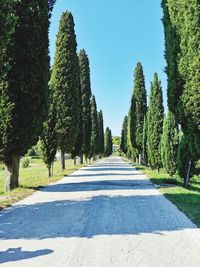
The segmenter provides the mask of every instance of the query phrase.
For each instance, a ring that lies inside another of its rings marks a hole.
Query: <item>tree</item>
[[[49,104],[49,108],[47,120],[44,122],[42,134],[41,134],[39,143],[40,153],[42,159],[46,165],[48,170],[49,177],[53,176],[52,175],[53,164],[57,150],[57,143],[58,145],[57,138],[57,134],[56,125],[57,119],[56,102],[54,98],[53,99],[52,89],[50,93]]]
[[[141,165],[142,153],[143,132],[144,119],[147,111],[147,106],[146,93],[144,75],[142,66],[140,62],[138,62],[135,69],[134,76],[134,86],[132,99],[131,104],[131,108],[130,110],[131,114],[130,118],[131,120],[130,124],[131,128],[130,131],[132,143],[133,148],[134,148],[138,151],[139,157],[139,162]]]
[[[61,151],[61,166],[64,171],[65,168],[65,158],[64,156],[65,152],[71,153],[74,147],[78,133],[80,115],[79,85],[80,87],[79,72],[79,63],[76,48],[77,50],[77,46],[76,37],[74,30],[74,23],[72,14],[69,12],[64,12],[61,17],[60,21],[59,30],[57,37],[56,46],[56,50],[53,67],[51,79],[50,83],[54,91],[55,98],[57,99],[57,129],[59,138],[58,139],[58,145]]]
[[[177,166],[177,152],[179,141],[179,131],[177,122],[173,113],[169,111],[167,117],[165,117],[163,125],[163,132],[161,142],[161,156],[164,169],[165,167],[166,172],[170,174],[171,177],[176,172]]]
[[[183,178],[185,182],[185,186],[186,184],[186,179],[188,171],[188,167],[190,161],[191,163],[191,168],[190,177],[191,177],[195,164],[195,162],[192,153],[191,154],[190,142],[188,139],[188,137],[183,134],[182,133],[181,140],[178,147],[177,162],[177,168],[179,176]]]
[[[96,155],[98,155],[99,151],[99,134],[98,123],[97,108],[96,103],[95,96],[92,96],[91,101],[91,114],[92,128],[91,135],[90,152],[90,157],[93,157],[93,159],[96,159]]]
[[[101,109],[98,113],[98,121],[99,137],[99,154],[101,158],[104,154],[104,129],[103,114],[102,110]]]
[[[112,134],[110,129],[108,128],[110,127],[107,127],[105,133],[105,156],[108,157],[112,154]]]
[[[171,111],[175,113],[178,118],[185,136],[186,136],[190,143],[189,147],[194,159],[199,159],[200,155],[200,122],[199,118],[200,110],[200,88],[199,90],[200,78],[199,72],[200,66],[200,30],[199,32],[200,18],[199,13],[200,5],[199,0],[192,0],[188,2],[187,0],[163,0],[164,22],[166,45],[166,52],[168,81],[170,88],[171,96],[169,100],[169,106]],[[182,83],[176,83],[179,78]]]
[[[125,116],[123,122],[121,134],[121,138],[120,147],[123,153],[126,154],[127,154],[127,147],[128,143],[127,145],[128,141],[127,143],[128,127],[128,118],[129,117]]]
[[[82,135],[83,141],[83,145],[82,149],[86,159],[87,160],[90,150],[91,130],[91,109],[90,102],[91,94],[90,73],[89,60],[87,55],[84,49],[82,49],[79,54],[79,60],[80,76],[80,80],[82,99],[82,110],[83,130]]]
[[[153,81],[151,84],[150,100],[149,104],[148,115],[148,139],[147,137],[148,145],[148,161],[152,169],[157,169],[159,170],[162,165],[161,158],[160,146],[162,134],[163,124],[163,113],[164,115],[163,100],[161,83],[158,79],[158,75],[155,72]]]
[[[147,122],[148,113],[147,113],[144,120],[143,131],[143,138],[142,149],[143,157],[142,155],[143,161],[143,162],[147,167],[148,163],[148,139],[147,141],[148,137],[148,120]]]
[[[47,114],[48,92],[49,68],[49,54],[48,50],[49,42],[48,35],[50,10],[49,9],[50,1],[29,0],[31,1],[22,0],[20,1],[1,1],[1,11],[6,12],[0,15],[1,34],[0,41],[0,48],[1,52],[0,57],[0,160],[5,163],[8,171],[8,175],[6,179],[6,192],[18,186],[19,174],[19,164],[20,156],[24,154],[32,145],[36,143],[41,132],[42,126]]]

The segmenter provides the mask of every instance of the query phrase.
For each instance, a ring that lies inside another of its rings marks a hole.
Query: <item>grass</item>
[[[11,206],[13,203],[18,201],[30,195],[37,190],[42,187],[47,186],[50,182],[55,182],[62,178],[62,177],[70,174],[76,170],[84,166],[85,165],[78,165],[74,166],[72,160],[66,160],[66,170],[62,173],[60,166],[60,162],[56,161],[54,164],[54,174],[52,178],[48,178],[48,174],[47,169],[45,165],[41,159],[31,159],[29,168],[24,168],[20,167],[20,175],[19,188],[15,189],[8,193],[4,193],[4,183],[6,174],[6,170],[2,170],[2,165],[0,171],[0,209]]]
[[[196,175],[191,178],[189,187],[184,189],[183,180],[177,175],[170,177],[163,169],[159,172],[149,169],[151,168],[145,167],[140,165],[132,164],[136,169],[144,173],[153,183],[157,185],[159,189],[166,197],[168,199],[177,206],[179,210],[186,214],[199,228],[200,226],[200,175]]]

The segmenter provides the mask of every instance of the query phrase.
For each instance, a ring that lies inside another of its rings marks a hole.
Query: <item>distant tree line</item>
[[[46,0],[42,1],[37,0],[31,1],[22,0],[20,1],[1,1],[0,18],[0,26],[1,30],[0,39],[0,133],[0,161],[5,163],[8,172],[5,189],[8,191],[19,186],[19,168],[20,158],[34,145],[39,141],[39,147],[41,156],[48,169],[49,176],[52,176],[52,166],[57,150],[61,151],[61,168],[65,170],[65,153],[69,153],[73,159],[79,156],[82,163],[84,156],[86,160],[94,158],[111,155],[110,146],[107,151],[107,131],[104,136],[103,112],[97,110],[95,97],[91,95],[90,72],[89,60],[84,48],[77,54],[77,44],[73,17],[70,12],[64,12],[61,17],[56,43],[56,51],[53,66],[50,70],[49,43],[48,35],[51,15],[55,1]]]
[[[198,0],[193,0],[189,2],[186,0],[162,0],[163,16],[163,22],[165,34],[165,44],[166,72],[168,79],[167,96],[168,94],[168,112],[164,116],[163,100],[161,83],[156,72],[151,85],[149,103],[148,108],[147,105],[145,83],[142,65],[138,62],[135,69],[134,76],[134,86],[130,109],[128,115],[124,118],[121,135],[121,150],[130,158],[137,162],[158,170],[163,167],[170,175],[177,173],[184,178],[186,186],[189,172],[191,176],[195,166],[200,157],[200,59],[200,31],[199,33],[200,19],[199,13],[200,7]]]

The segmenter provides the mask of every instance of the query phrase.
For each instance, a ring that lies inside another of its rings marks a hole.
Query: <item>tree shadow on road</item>
[[[53,253],[53,250],[47,249],[38,250],[34,251],[22,251],[21,247],[16,247],[18,248],[10,248],[5,251],[0,251],[0,263],[4,263],[9,262],[22,260],[26,259],[33,258],[46,255]]]
[[[101,235],[136,235],[144,233],[162,234],[167,231],[175,231],[196,228],[186,216],[182,213],[172,204],[161,195],[104,195],[87,197],[78,193],[79,200],[64,200],[41,203],[36,203],[32,205],[16,205],[0,213],[0,240],[19,239],[38,239],[57,238],[61,237],[68,238],[74,237],[89,238]]]

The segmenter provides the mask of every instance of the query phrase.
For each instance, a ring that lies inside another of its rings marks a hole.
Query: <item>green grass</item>
[[[24,168],[20,167],[20,175],[19,188],[15,189],[8,193],[4,193],[4,184],[6,173],[7,172],[0,167],[0,209],[7,207],[11,205],[15,202],[24,198],[40,188],[45,186],[52,182],[58,181],[60,179],[65,175],[69,175],[76,170],[84,166],[85,165],[78,165],[74,166],[72,160],[66,160],[66,170],[62,173],[60,166],[60,162],[56,161],[54,164],[54,174],[52,178],[48,178],[48,174],[47,169],[45,165],[41,159],[31,159],[30,165],[28,168]]]
[[[185,213],[199,228],[200,226],[200,175],[196,175],[191,178],[189,188],[184,188],[183,181],[177,174],[171,177],[162,169],[159,173],[146,167],[140,165],[132,164],[135,168],[144,173],[153,183],[158,185],[160,191],[173,203],[178,207],[178,209]]]

